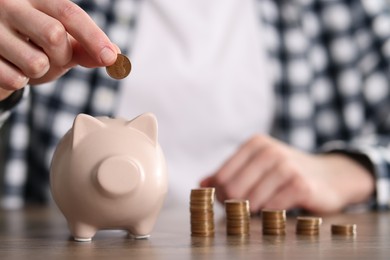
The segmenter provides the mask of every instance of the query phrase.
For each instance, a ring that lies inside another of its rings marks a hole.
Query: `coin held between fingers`
[[[132,68],[130,60],[124,55],[122,54],[118,54],[117,59],[114,64],[111,65],[106,67],[107,74],[111,77],[115,79],[122,79],[126,77],[130,74],[131,68]]]

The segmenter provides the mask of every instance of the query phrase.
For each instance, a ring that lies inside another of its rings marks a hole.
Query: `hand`
[[[117,49],[103,32],[80,7],[68,0],[0,0],[0,88],[13,91],[24,87],[27,83],[36,84],[47,82],[55,79],[61,76],[70,68],[79,64],[86,67],[108,66],[114,63],[116,59]]]
[[[14,91],[10,90],[8,90],[0,88],[0,101],[2,101],[9,97]]]
[[[362,166],[348,157],[341,154],[311,155],[297,150],[268,136],[259,135],[252,138],[246,143],[214,174],[201,182],[201,187],[216,187],[217,199],[222,202],[226,199],[249,199],[251,211],[256,212],[263,208],[288,209],[299,207],[317,213],[329,213],[339,211],[349,204],[362,202],[368,199],[374,190],[374,179],[371,173]]]

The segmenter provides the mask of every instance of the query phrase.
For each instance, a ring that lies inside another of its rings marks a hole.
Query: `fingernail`
[[[109,65],[116,61],[117,55],[117,54],[110,49],[111,48],[106,47],[101,51],[100,56],[100,57],[103,63]]]
[[[29,78],[23,75],[19,75],[18,77],[18,81],[22,87],[26,86],[28,84],[29,80]]]
[[[114,44],[115,47],[118,53],[121,53],[121,51],[118,45]]]

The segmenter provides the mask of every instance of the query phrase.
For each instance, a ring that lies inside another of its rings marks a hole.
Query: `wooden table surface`
[[[261,223],[259,217],[252,217],[251,222],[251,233],[249,237],[236,237],[226,236],[224,215],[221,213],[216,215],[216,235],[212,238],[190,237],[190,229],[188,208],[171,209],[162,211],[151,237],[147,240],[135,240],[127,238],[126,233],[122,231],[99,231],[92,242],[83,243],[75,242],[70,239],[65,220],[56,208],[52,207],[46,208],[31,208],[20,211],[6,212],[0,212],[0,259],[25,259],[29,260],[38,259],[48,260],[55,259],[390,259],[390,213],[375,213],[343,214],[323,217],[324,222],[319,236],[298,236],[294,233],[295,223],[295,217],[288,217],[287,235],[283,236],[265,236],[261,234]],[[355,237],[331,236],[329,227],[333,223],[356,223],[358,232]]]

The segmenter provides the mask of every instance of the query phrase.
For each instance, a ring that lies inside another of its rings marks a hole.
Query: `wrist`
[[[17,104],[18,104],[23,97],[23,94],[25,90],[25,88],[20,89],[15,91],[10,91],[1,89],[0,92],[0,113],[7,111],[11,109]]]
[[[320,156],[324,159],[324,164],[328,167],[328,171],[337,175],[334,179],[335,181],[333,184],[335,189],[337,189],[340,194],[340,199],[344,201],[345,206],[358,203],[362,203],[368,201],[373,194],[375,190],[375,184],[374,177],[370,170],[362,164],[358,162],[346,155],[342,154],[334,153],[336,154],[328,154]]]

